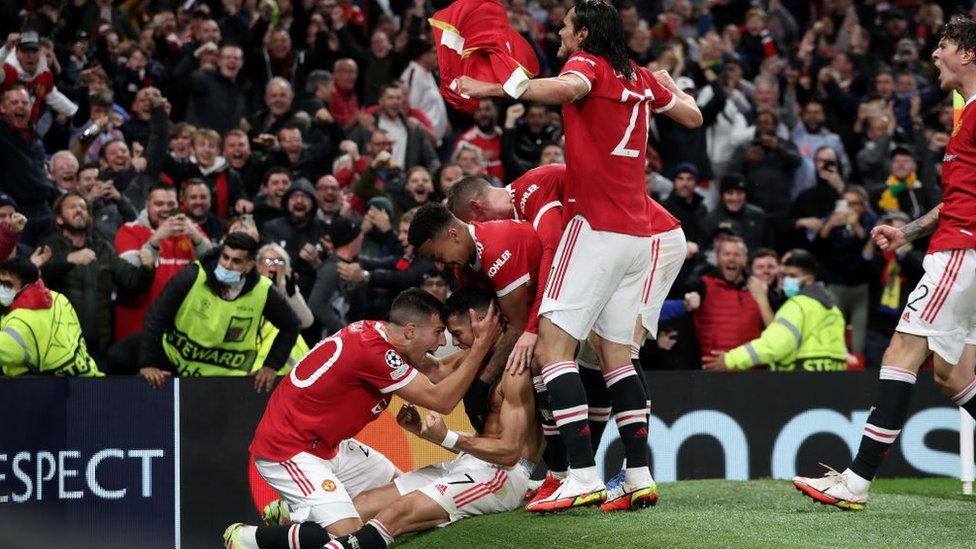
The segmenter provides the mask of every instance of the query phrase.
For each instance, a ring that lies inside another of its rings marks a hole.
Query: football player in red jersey
[[[922,236],[933,234],[923,265],[925,272],[908,299],[900,321],[882,360],[878,394],[867,420],[857,454],[846,470],[838,474],[832,470],[820,478],[796,477],[793,482],[796,488],[816,501],[850,510],[864,509],[870,484],[888,450],[895,441],[905,423],[911,394],[919,368],[930,354],[934,354],[935,379],[954,403],[976,417],[976,376],[974,372],[976,346],[976,22],[966,16],[954,16],[945,26],[940,40],[932,55],[942,90],[960,92],[966,100],[962,116],[947,145],[942,167],[943,202],[924,216],[901,228],[880,225],[872,230],[872,236],[880,249],[893,251]]]
[[[405,429],[430,442],[441,445],[458,454],[456,458],[427,466],[404,474],[388,485],[370,490],[355,498],[354,502],[363,519],[370,521],[361,530],[347,537],[341,537],[325,548],[356,547],[363,549],[380,549],[400,534],[446,525],[467,517],[510,511],[520,506],[543,445],[532,396],[532,382],[527,370],[517,375],[498,376],[485,398],[490,402],[485,416],[472,416],[465,401],[465,409],[477,433],[451,433],[440,416],[429,412],[422,419],[413,406],[403,406],[397,420]],[[461,289],[451,295],[445,304],[444,319],[459,347],[465,350],[473,343],[468,311],[483,315],[495,298],[494,291],[473,287]],[[435,381],[441,373],[425,369],[425,374]]]
[[[363,526],[345,486],[372,467],[370,453],[357,444],[346,453],[347,441],[385,410],[393,393],[411,403],[445,414],[451,412],[461,399],[502,330],[493,307],[480,319],[470,312],[475,337],[470,349],[456,370],[434,384],[411,365],[435,360],[429,354],[445,343],[440,301],[420,288],[401,292],[390,308],[390,322],[358,321],[318,343],[292,370],[273,393],[250,447],[258,471],[287,503],[293,526],[258,527],[233,524],[224,533],[225,546],[244,549],[321,548],[333,536],[347,535]],[[438,369],[437,364],[427,364],[423,369]]]
[[[559,77],[495,84],[464,77],[457,80],[458,92],[473,97],[500,97],[508,94],[529,101],[563,105],[568,178],[564,194],[565,218],[569,220],[553,262],[555,268],[545,290],[536,355],[551,398],[557,423],[567,448],[570,465],[568,479],[549,498],[533,501],[526,510],[546,512],[605,502],[608,495],[595,467],[587,420],[587,401],[573,357],[577,343],[593,330],[597,353],[611,394],[612,406],[624,446],[627,465],[623,490],[603,507],[606,511],[651,505],[657,500],[656,487],[648,468],[646,394],[631,361],[635,319],[652,283],[647,276],[655,260],[653,236],[667,241],[667,247],[684,252],[684,236],[677,221],[646,195],[644,177],[646,148],[651,112],[662,113],[689,127],[701,126],[702,116],[691,96],[679,90],[665,70],[652,73],[629,60],[620,18],[613,6],[604,0],[577,0],[564,19],[559,57],[568,58]],[[656,330],[656,315],[646,328]]]

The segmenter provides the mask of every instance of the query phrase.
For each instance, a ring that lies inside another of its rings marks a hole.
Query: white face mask
[[[7,307],[12,303],[18,292],[12,288],[4,285],[0,285],[0,306]]]

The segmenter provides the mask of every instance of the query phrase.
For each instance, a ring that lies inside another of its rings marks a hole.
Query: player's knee
[[[413,500],[415,496],[419,492],[413,492],[385,506],[375,517],[393,536],[397,536],[407,528],[412,523],[417,506]]]
[[[347,518],[336,521],[330,524],[325,528],[328,533],[335,537],[344,536],[355,532],[362,527],[363,523],[359,518]]]
[[[926,338],[912,335],[895,332],[883,356],[882,365],[887,366],[893,366],[914,372],[917,372],[927,356],[929,352]]]

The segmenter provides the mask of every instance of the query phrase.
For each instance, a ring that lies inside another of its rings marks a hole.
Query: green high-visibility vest
[[[263,366],[275,339],[279,332],[278,328],[265,318],[262,318],[259,334],[259,344],[258,355],[251,372],[259,370]],[[303,337],[299,334],[286,362],[278,371],[279,376],[286,374],[309,352],[309,348]]]
[[[103,375],[87,351],[77,314],[67,298],[58,292],[50,291],[53,305],[47,309],[15,309],[0,319],[0,360],[4,374],[8,376],[27,375],[49,375],[94,377]]]
[[[772,371],[835,371],[846,370],[845,319],[837,306],[828,308],[814,298],[802,294],[791,298],[777,311],[774,321],[764,330],[759,338],[729,351],[725,357],[725,364],[731,368],[743,369],[765,363]]]
[[[205,268],[197,261],[198,271],[197,278],[177,312],[173,327],[164,334],[162,344],[168,359],[175,365],[179,376],[245,376],[251,373],[258,353],[259,341],[258,331],[271,283],[266,277],[259,277],[259,282],[247,292],[230,301],[224,300],[207,285]]]

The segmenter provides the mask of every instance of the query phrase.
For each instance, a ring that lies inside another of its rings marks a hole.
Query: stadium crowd
[[[444,300],[456,284],[454,274],[415,254],[406,238],[416,207],[446,199],[454,181],[474,174],[502,187],[538,165],[563,162],[561,111],[543,105],[482,101],[471,117],[449,107],[438,91],[436,51],[427,17],[450,2],[418,0],[203,0],[184,3],[98,0],[9,2],[1,20],[0,187],[0,354],[4,374],[141,375],[156,386],[172,375],[255,375],[256,388],[269,389],[276,375],[323,337],[358,319],[384,319],[397,293],[418,286]],[[646,342],[641,361],[647,369],[698,369],[714,363],[712,351],[725,352],[759,337],[785,300],[819,279],[817,301],[843,312],[849,363],[876,367],[921,270],[925,241],[882,253],[868,237],[875,224],[904,225],[939,204],[941,159],[952,128],[952,99],[939,89],[929,57],[942,24],[957,6],[952,2],[645,0],[617,2],[635,62],[670,72],[679,88],[695,96],[705,123],[694,130],[655,116],[647,164],[647,192],[680,220],[688,241],[687,259],[666,305],[657,339]],[[509,0],[509,21],[535,48],[543,75],[559,74],[558,31],[568,5],[554,0]]]

